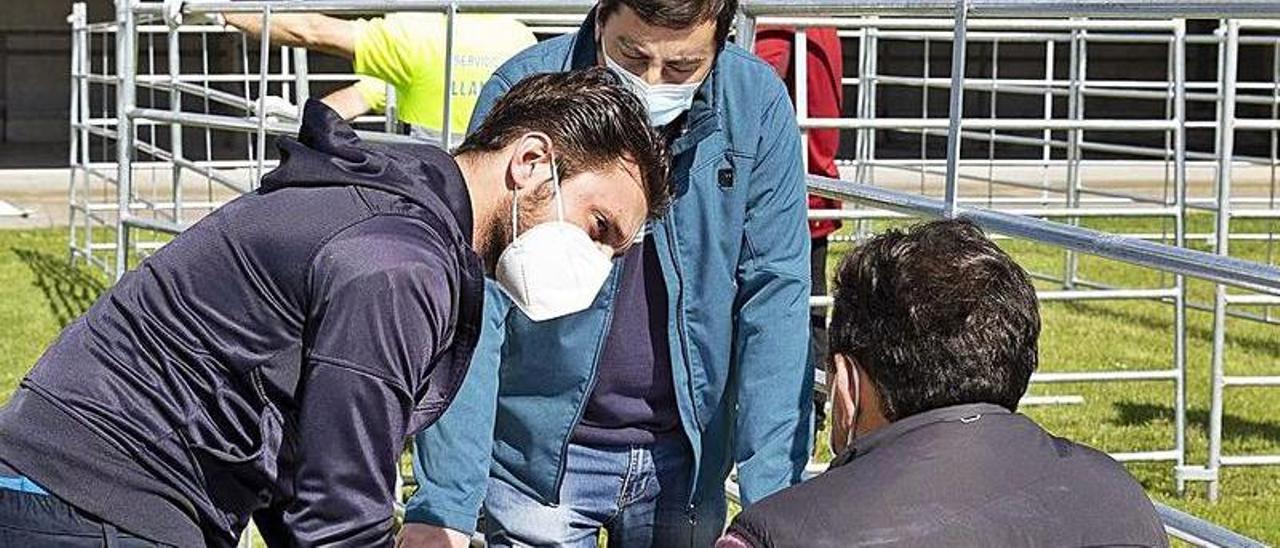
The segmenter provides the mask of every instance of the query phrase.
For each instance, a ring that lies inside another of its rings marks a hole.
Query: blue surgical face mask
[[[647,105],[651,125],[655,127],[663,126],[673,121],[682,113],[689,110],[701,81],[682,84],[649,84],[642,78],[632,73],[614,61],[605,50],[602,43],[601,48],[605,58],[606,66],[621,78],[625,86],[629,89]]]

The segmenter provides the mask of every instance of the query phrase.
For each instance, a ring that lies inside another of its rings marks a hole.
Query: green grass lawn
[[[90,270],[67,267],[66,233],[61,230],[0,231],[0,401],[5,401],[25,372],[63,326],[85,310],[106,286],[106,278]],[[1169,368],[1172,361],[1172,306],[1146,302],[1045,303],[1042,307],[1044,330],[1041,345],[1041,371],[1133,370]],[[1110,451],[1141,451],[1173,448],[1173,386],[1171,382],[1032,386],[1032,395],[1083,395],[1084,405],[1024,408],[1025,412],[1055,433]],[[1204,484],[1190,484],[1185,497],[1176,492],[1170,463],[1130,464],[1129,468],[1154,498],[1272,544],[1280,544],[1280,467],[1236,468],[1223,471],[1222,500],[1213,505],[1204,498]],[[1224,445],[1229,454],[1280,453],[1280,389],[1229,388]],[[1207,452],[1211,314],[1193,311],[1188,313],[1188,462],[1203,465]],[[1243,320],[1229,321],[1227,371],[1233,374],[1280,374],[1280,328]],[[1151,287],[1171,281],[1169,276],[1091,257],[1081,257],[1080,274],[1085,279],[1130,287]],[[1063,252],[1030,243],[1005,240],[1000,243],[1032,272],[1062,272]],[[1161,231],[1159,221],[1104,221],[1088,225],[1111,231]],[[1233,254],[1264,261],[1272,251],[1266,242],[1233,243]],[[1191,298],[1205,302],[1213,294],[1211,285],[1197,282],[1190,285]],[[848,245],[833,244],[832,269]],[[1239,223],[1242,229],[1265,230],[1269,225]],[[1205,230],[1208,219],[1196,219],[1191,230]],[[1273,248],[1280,255],[1280,241]]]

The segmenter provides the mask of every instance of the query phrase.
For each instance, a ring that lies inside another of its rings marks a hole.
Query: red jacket
[[[808,28],[806,34],[808,43],[807,86],[807,107],[811,118],[835,118],[841,116],[843,67],[841,43],[835,28]],[[757,29],[755,53],[771,65],[786,83],[794,102],[795,96],[793,57],[794,31],[792,27],[762,26]],[[808,129],[808,173],[839,179],[835,158],[839,146],[839,129]],[[811,238],[823,238],[840,228],[839,221],[831,220],[809,221]],[[840,201],[810,195],[808,201],[809,209],[839,209]]]

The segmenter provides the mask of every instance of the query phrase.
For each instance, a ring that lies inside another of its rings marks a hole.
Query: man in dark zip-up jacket
[[[281,140],[281,166],[264,177],[260,190],[235,200],[203,219],[127,274],[51,345],[0,413],[0,480],[0,507],[0,546],[82,543],[87,533],[109,546],[119,541],[185,546],[232,546],[252,515],[270,545],[391,545],[395,477],[405,438],[435,421],[452,401],[473,356],[483,305],[483,279],[512,239],[561,213],[594,252],[621,253],[648,217],[664,205],[666,157],[659,138],[648,127],[643,105],[604,70],[529,78],[499,105],[503,115],[462,144],[456,157],[426,144],[365,144],[330,108],[309,101],[298,138]]]
[[[971,223],[963,219],[928,222],[906,231],[891,230],[862,244],[838,268],[831,329],[832,449],[838,456],[827,473],[766,498],[739,514],[716,548],[850,547],[855,546],[1165,546],[1169,543],[1151,502],[1125,468],[1102,452],[1052,435],[1015,410],[1037,365],[1040,322],[1035,291],[1026,273]]]

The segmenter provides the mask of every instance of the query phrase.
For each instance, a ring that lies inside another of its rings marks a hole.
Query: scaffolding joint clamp
[[[1209,482],[1218,481],[1219,478],[1218,469],[1211,469],[1207,467],[1186,465],[1175,467],[1175,475],[1176,479],[1186,481],[1196,481]]]

